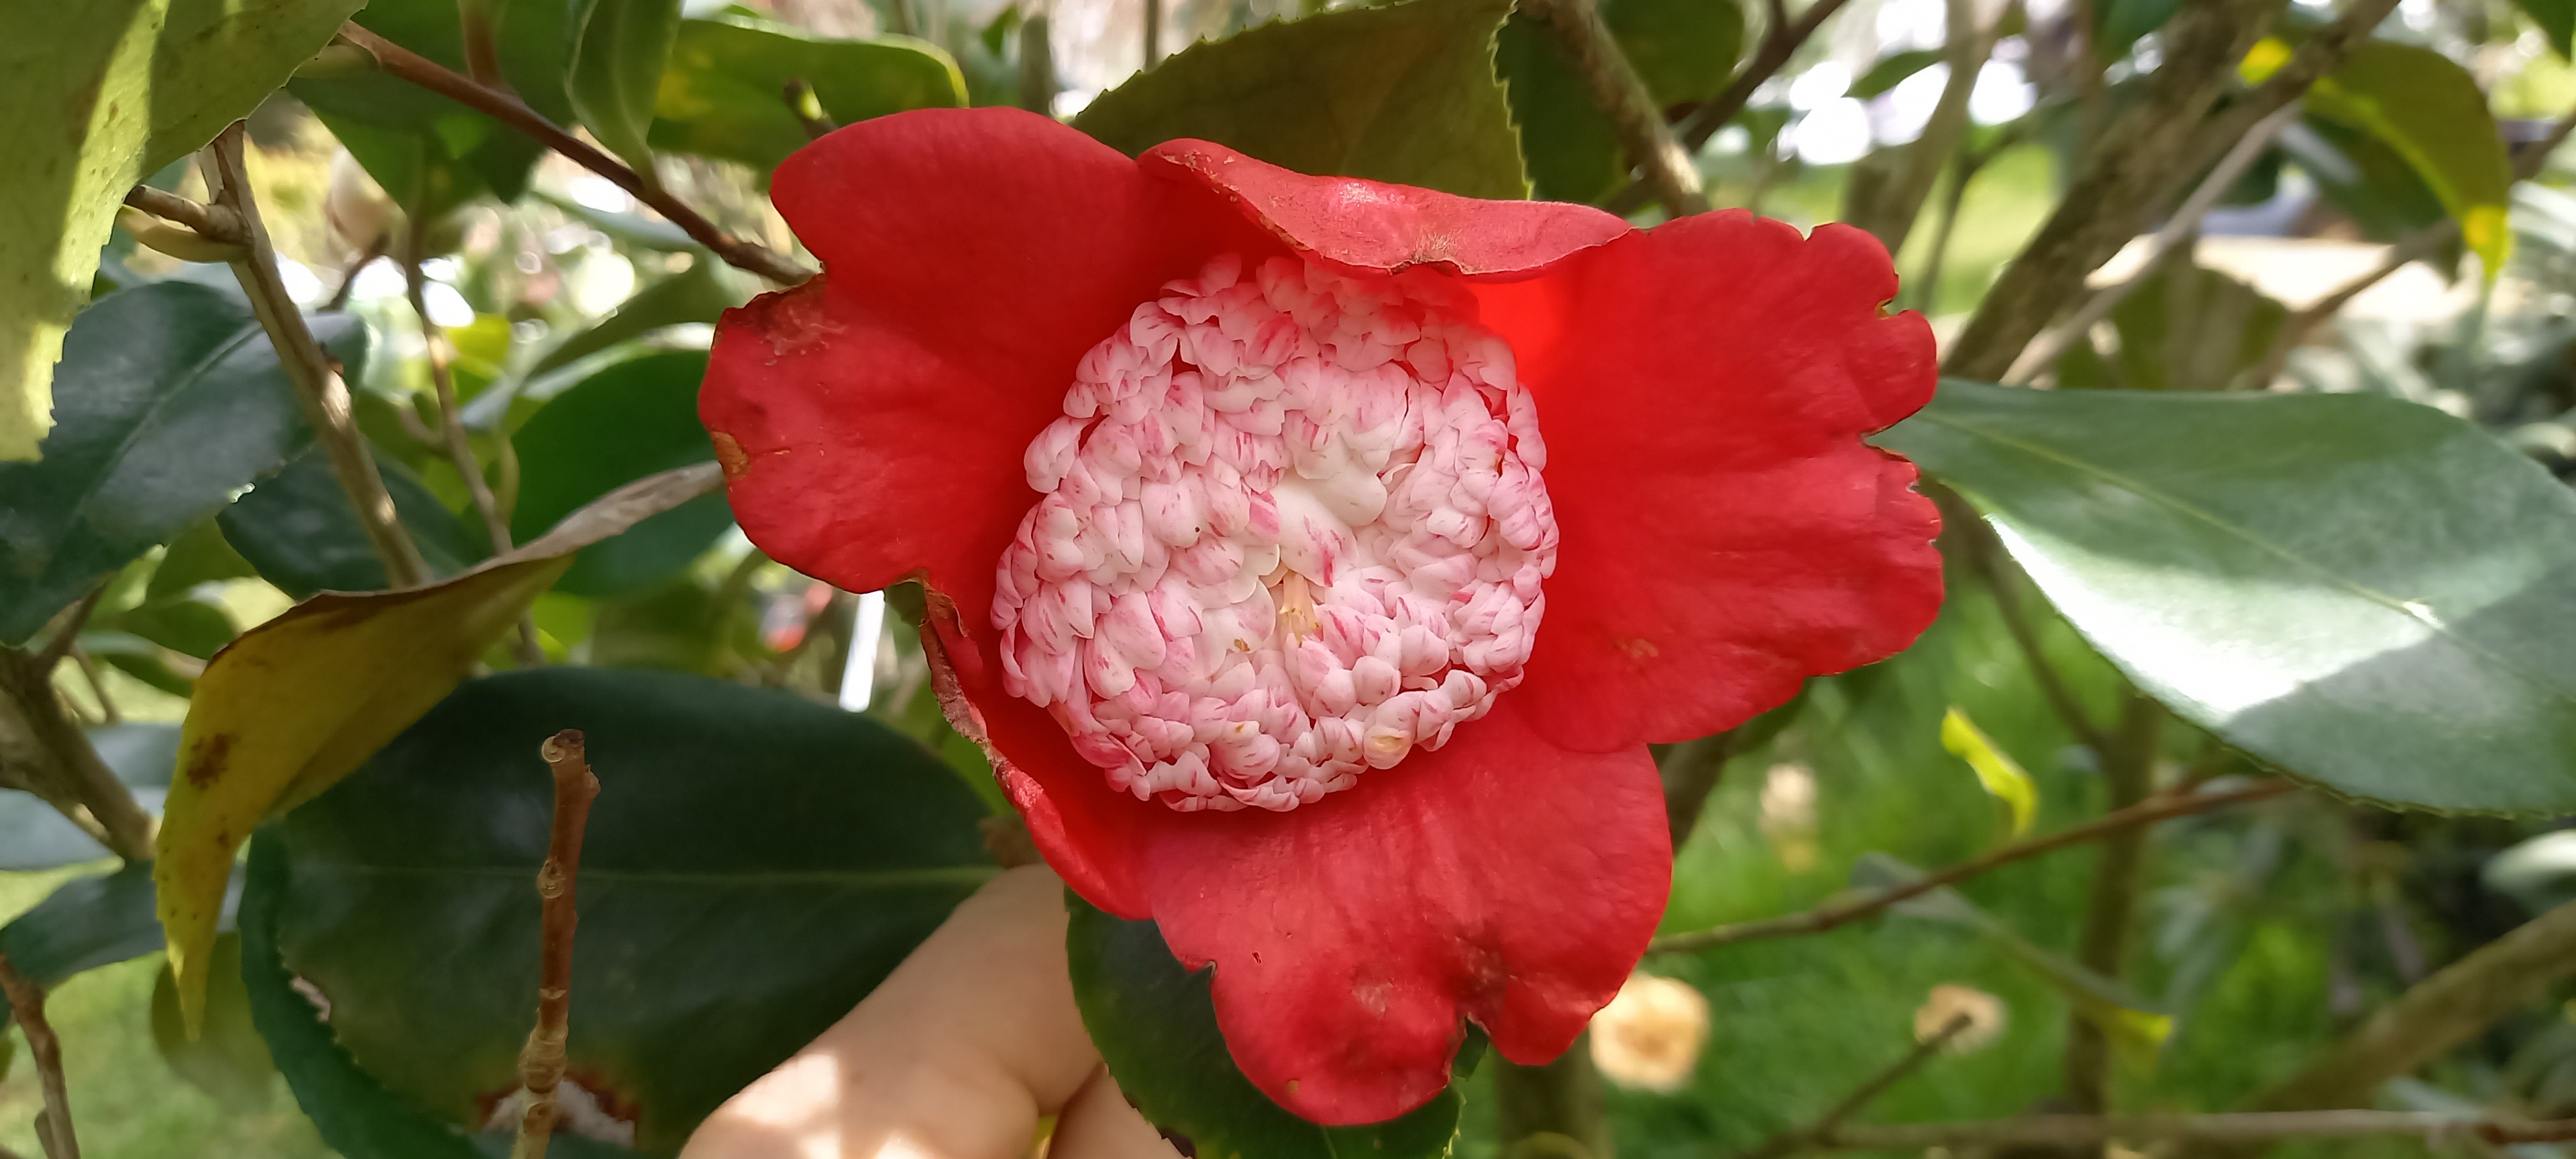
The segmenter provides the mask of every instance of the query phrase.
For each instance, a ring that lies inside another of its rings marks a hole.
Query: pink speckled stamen
[[[1175,282],[1081,360],[1063,412],[1027,449],[1027,481],[1042,494],[1000,560],[994,613],[1007,691],[1049,711],[1115,788],[1178,810],[1293,809],[1442,743],[1520,680],[1539,625],[1560,538],[1541,474],[1545,456],[1530,395],[1518,383],[1509,346],[1477,324],[1474,300],[1433,276],[1344,274],[1291,258],[1270,258],[1247,278],[1240,257],[1223,256],[1192,281]]]

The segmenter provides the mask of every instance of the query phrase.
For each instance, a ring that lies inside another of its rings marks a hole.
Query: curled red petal
[[[1913,489],[1913,465],[1861,442],[1929,401],[1937,378],[1933,335],[1919,314],[1883,315],[1897,282],[1885,250],[1864,231],[1830,224],[1803,238],[1793,226],[1733,211],[1689,217],[1609,244],[1536,280],[1478,287],[1486,322],[1508,338],[1534,396],[1547,449],[1545,476],[1563,540],[1534,657],[1569,676],[1518,691],[1552,740],[1597,752],[1713,734],[1788,699],[1805,677],[1847,670],[1902,650],[1933,620],[1943,596],[1934,507]]]
[[[1030,440],[1058,415],[1077,360],[1168,280],[1195,274],[1212,251],[1273,244],[1203,198],[1141,174],[1132,160],[1053,120],[1012,109],[922,110],[866,121],[837,131],[790,157],[776,173],[771,194],[791,228],[825,262],[825,276],[727,313],[719,326],[699,407],[725,465],[732,504],[747,535],[775,559],[849,590],[870,591],[924,570],[933,586],[954,596],[979,638],[992,596],[993,566],[1033,498],[1020,463]]]
[[[1472,276],[1522,276],[1633,231],[1623,219],[1587,206],[1553,202],[1477,200],[1431,190],[1354,178],[1309,176],[1255,160],[1226,147],[1200,140],[1175,140],[1150,149],[1139,159],[1144,168],[1204,187],[1293,248],[1341,266],[1394,271],[1421,264]]]
[[[1331,1125],[1383,1121],[1417,1108],[1445,1087],[1466,1016],[1485,1028],[1501,1055],[1528,1064],[1555,1058],[1618,989],[1644,950],[1667,900],[1671,860],[1659,780],[1642,745],[1603,755],[1566,751],[1540,737],[1514,695],[1503,695],[1485,718],[1460,726],[1447,746],[1364,776],[1359,787],[1285,813],[1167,814],[1151,826],[1142,860],[1153,915],[1172,950],[1191,969],[1213,962],[1216,1015],[1237,1065],[1268,1096],[1304,1118]]]

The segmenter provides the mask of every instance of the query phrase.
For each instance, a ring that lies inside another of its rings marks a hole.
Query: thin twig
[[[2021,384],[2045,369],[2077,342],[2084,341],[2089,331],[2126,297],[2158,272],[2167,256],[2186,239],[2196,235],[2203,218],[2269,146],[2281,130],[2300,114],[2300,105],[2294,100],[2264,117],[2243,135],[2151,239],[2139,269],[2124,281],[2095,293],[2068,319],[2044,333],[2027,346],[2002,378],[2005,383]]]
[[[823,108],[813,86],[803,77],[789,78],[782,88],[782,98],[791,113],[806,133],[809,141],[818,140],[838,128]]]
[[[387,73],[454,100],[506,124],[626,190],[727,263],[787,286],[812,278],[813,273],[787,257],[751,241],[730,236],[691,207],[637,175],[635,171],[557,125],[511,93],[486,87],[350,22],[341,28],[340,39],[372,54]]]
[[[1793,22],[1780,19],[1786,15],[1783,6],[1773,5],[1773,19],[1754,55],[1718,95],[1694,109],[1675,126],[1675,133],[1685,148],[1695,151],[1746,106],[1754,91],[1783,67],[1797,50],[1847,0],[1817,0]]]
[[[148,185],[136,185],[123,198],[126,205],[186,227],[209,241],[230,244],[246,244],[247,238],[239,215],[225,206],[204,204]]]
[[[429,374],[440,416],[446,457],[462,478],[472,502],[482,518],[494,554],[506,553],[513,545],[510,531],[471,444],[453,382],[452,347],[442,327],[433,320],[426,301],[427,280],[422,268],[429,222],[426,180],[410,210],[402,261],[408,299],[422,330]],[[522,667],[541,667],[545,660],[530,613],[520,615],[515,651]]]
[[[1142,67],[1149,70],[1156,66],[1162,56],[1161,44],[1164,15],[1164,0],[1143,0],[1142,25]]]
[[[103,582],[70,608],[58,616],[59,626],[43,648],[32,656],[29,662],[30,670],[40,677],[47,677],[72,650],[78,637],[103,597],[108,586]]]
[[[1888,1089],[1926,1064],[1954,1039],[1974,1025],[1974,1017],[1964,1011],[1955,1015],[1932,1036],[1919,1040],[1907,1054],[1877,1073],[1808,1126],[1778,1133],[1740,1159],[1778,1159],[1807,1149],[1832,1136],[1843,1124],[1874,1101]]]
[[[544,1159],[558,1111],[557,1091],[565,1070],[573,946],[577,921],[576,886],[581,850],[591,804],[600,786],[587,764],[583,733],[565,729],[543,743],[540,750],[551,771],[554,788],[554,812],[548,855],[536,882],[542,906],[541,963],[537,1021],[523,1049],[520,1061],[521,1079],[530,1096],[512,1152],[512,1159]]]
[[[2148,832],[2139,826],[2108,835],[2101,843],[2077,947],[2077,963],[2101,976],[2116,980],[2122,975],[2144,877]],[[2136,806],[2148,798],[2166,711],[2154,699],[2130,690],[2117,731],[2098,759],[2109,789],[2112,811]],[[2081,1011],[2069,1011],[2067,1044],[2062,1057],[2064,1096],[2073,1111],[2098,1115],[2109,1110],[2111,1045],[2098,1022]]]
[[[2096,1146],[2116,1140],[2250,1143],[2382,1135],[2412,1135],[2430,1141],[2471,1137],[2491,1145],[2576,1140],[2576,1120],[2535,1121],[2463,1116],[2447,1112],[2336,1111],[2118,1116],[2045,1115],[1977,1122],[1844,1127],[1812,1145],[1843,1150],[1918,1152],[1933,1147],[2058,1148]]]
[[[1675,218],[1709,209],[1701,178],[1689,152],[1682,149],[1648,89],[1607,26],[1594,0],[1522,0],[1522,8],[1545,23],[1568,53],[1597,105],[1609,118],[1628,161],[1652,195]]]
[[[71,658],[98,702],[104,724],[115,725],[122,722],[122,711],[108,691],[98,664],[87,650],[74,647]]]
[[[39,1141],[48,1159],[79,1159],[80,1153],[71,1118],[64,1077],[60,1043],[44,1012],[45,993],[42,987],[18,971],[5,955],[0,953],[0,988],[27,1042],[42,1092],[43,1107],[36,1124]]]
[[[1686,952],[1756,940],[1820,933],[1880,912],[1896,904],[2008,864],[2080,844],[2135,826],[2196,814],[2230,805],[2273,797],[2291,791],[2293,784],[2275,781],[2238,790],[2184,797],[2160,796],[2057,833],[2009,845],[1931,873],[1907,883],[1801,913],[1659,937],[1650,944],[1648,953]]]
[[[0,782],[33,791],[85,833],[129,863],[151,859],[156,822],[100,757],[78,723],[67,713],[65,697],[58,694],[48,674],[35,669],[24,654],[0,646],[0,771]]]
[[[325,450],[392,587],[411,587],[422,582],[427,572],[418,551],[402,525],[364,438],[355,425],[349,393],[329,355],[319,345],[278,273],[276,258],[250,190],[243,155],[244,126],[238,121],[218,135],[206,151],[216,175],[217,201],[241,217],[249,255],[231,266],[288,374],[311,427]]]
[[[2362,293],[2405,266],[2433,255],[2458,232],[2457,219],[2446,217],[2397,241],[2373,269],[2344,283],[2324,297],[2289,316],[2281,326],[2264,359],[2246,383],[2254,389],[2264,388],[2280,376],[2292,351],[2306,340],[2307,336]],[[2559,119],[2545,138],[2515,161],[2513,176],[2516,181],[2532,180],[2545,168],[2547,160],[2576,130],[2576,110]]]
[[[346,266],[333,293],[323,308],[326,313],[344,310],[351,297],[360,274],[377,259],[384,256],[390,242],[389,231],[380,231],[356,260]]]

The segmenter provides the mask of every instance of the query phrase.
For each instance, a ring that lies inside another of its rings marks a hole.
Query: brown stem
[[[1700,176],[1688,152],[1682,149],[1651,94],[1604,21],[1594,0],[1522,0],[1522,8],[1543,21],[1566,49],[1597,105],[1610,119],[1628,161],[1652,195],[1675,218],[1709,209]]]
[[[1793,22],[1785,20],[1785,7],[1776,3],[1771,9],[1774,18],[1767,28],[1755,53],[1718,95],[1694,109],[1675,126],[1675,133],[1686,150],[1697,151],[1746,105],[1755,90],[1783,67],[1798,49],[1847,0],[1816,0]]]
[[[1612,1159],[1615,1143],[1605,1111],[1606,1097],[1602,1080],[1591,1058],[1587,1031],[1555,1060],[1536,1066],[1523,1066],[1498,1057],[1494,1084],[1499,1139],[1505,1155],[1526,1154]]]
[[[1945,355],[1945,372],[1993,382],[2012,366],[2020,352],[2077,293],[2085,277],[2132,237],[2169,188],[2198,171],[2181,168],[2194,147],[2196,130],[2213,104],[2233,83],[2235,65],[2280,12],[2286,0],[2187,0],[2162,32],[2165,60],[2149,77],[2143,96],[2106,126],[2054,212],[1999,277]],[[2231,143],[2273,108],[2266,108],[2226,138]],[[2386,7],[2395,0],[2357,0],[2362,7]]]
[[[75,647],[70,657],[98,702],[103,723],[113,725],[122,723],[122,711],[108,691],[98,664],[86,650]]]
[[[521,1079],[530,1096],[512,1152],[512,1159],[544,1159],[558,1112],[557,1091],[565,1070],[573,946],[578,918],[575,887],[589,811],[600,785],[587,764],[583,733],[567,729],[544,741],[540,751],[551,770],[554,788],[554,809],[549,851],[536,883],[542,906],[540,981],[537,1020],[519,1059]]]
[[[2458,232],[2457,220],[2448,217],[2414,232],[2393,245],[2375,268],[2341,285],[2320,300],[2292,314],[2280,328],[2263,361],[2246,384],[2255,389],[2265,388],[2282,373],[2289,355],[2314,329],[2335,315],[2359,295],[2408,264],[2431,256]],[[2576,111],[2571,111],[2555,123],[2546,138],[2515,161],[2513,177],[2517,181],[2534,179],[2545,166],[2548,159],[2576,130]]]
[[[122,199],[127,205],[186,227],[209,241],[228,244],[245,244],[247,236],[239,216],[225,206],[204,204],[146,185],[136,185]]]
[[[26,1040],[42,1091],[43,1107],[36,1124],[39,1141],[48,1159],[79,1159],[80,1153],[70,1114],[59,1040],[51,1027],[44,1010],[45,993],[42,987],[18,971],[5,955],[0,955],[0,989]]]
[[[515,95],[482,85],[352,23],[342,25],[339,38],[372,54],[387,73],[447,97],[505,123],[565,157],[620,186],[726,262],[782,285],[799,284],[814,274],[787,257],[750,241],[728,235],[697,211],[639,176],[630,168],[551,122]]]
[[[0,647],[0,768],[9,783],[36,794],[116,855],[130,862],[150,860],[156,823],[102,759],[79,726],[70,718],[45,669],[39,669],[28,656]]]
[[[1844,1150],[1919,1152],[1935,1147],[2022,1148],[2064,1148],[2098,1146],[2116,1140],[2246,1144],[2299,1139],[2347,1138],[2380,1135],[2412,1135],[2434,1142],[2447,1137],[2472,1137],[2492,1145],[2576,1140],[2576,1120],[2527,1121],[2464,1116],[2449,1113],[2344,1110],[2315,1112],[2144,1115],[2116,1117],[2042,1115],[1978,1122],[1845,1127],[1811,1145]]]
[[[2267,782],[2244,789],[2182,797],[2157,797],[2060,832],[2013,844],[1933,872],[1908,883],[1797,914],[1660,937],[1651,942],[1648,953],[1686,952],[1762,939],[1820,933],[1878,913],[1898,903],[2011,863],[2091,841],[2129,828],[2283,794],[2295,787],[2288,782]]]
[[[426,300],[427,279],[420,264],[425,254],[428,223],[426,182],[410,211],[403,257],[407,296],[422,329],[428,368],[441,421],[445,455],[463,480],[473,505],[482,517],[494,555],[505,553],[513,547],[512,536],[471,444],[453,382],[452,348],[443,329],[432,320]],[[515,646],[516,657],[523,667],[541,667],[545,661],[530,614],[521,614]]]
[[[1941,172],[1970,126],[1969,99],[1981,70],[2001,39],[2002,26],[2018,5],[2010,0],[1998,3],[1975,0],[1948,0],[1946,7],[1950,33],[1943,53],[1950,73],[1925,126],[1913,142],[1877,153],[1854,167],[1846,187],[1844,220],[1874,234],[1892,255],[1900,252]]]
[[[43,648],[30,659],[29,664],[32,671],[39,676],[49,676],[62,659],[73,651],[78,637],[103,597],[107,585],[102,583],[70,608],[58,615],[59,626]]]
[[[354,290],[356,279],[365,268],[378,258],[384,256],[389,242],[388,236],[381,232],[357,258],[346,266],[333,293],[324,307],[324,311],[338,311],[345,308]]]
[[[2116,979],[2121,975],[2144,874],[2146,829],[2134,827],[2111,834],[2103,840],[2078,945],[2077,961],[2100,976]],[[2100,757],[2114,812],[2135,807],[2148,799],[2164,711],[2153,699],[2131,692],[2118,731]],[[2067,1045],[2063,1057],[2064,1096],[2074,1110],[2095,1115],[2108,1110],[2110,1044],[2099,1025],[2081,1012],[2069,1012]]]
[[[494,24],[499,4],[496,0],[458,0],[458,13],[463,50],[467,65],[467,75],[477,84],[496,89],[507,88],[500,69]]]
[[[1873,1102],[1888,1089],[1926,1064],[1955,1038],[1975,1024],[1972,1016],[1964,1012],[1954,1015],[1937,1033],[1918,1042],[1907,1054],[1872,1077],[1808,1126],[1779,1133],[1740,1159],[1778,1159],[1818,1145],[1818,1141],[1830,1138],[1846,1121]]]
[[[309,423],[331,461],[333,468],[394,588],[417,586],[427,573],[417,549],[400,524],[390,496],[365,441],[355,425],[349,394],[330,356],[319,345],[280,278],[274,252],[250,191],[243,155],[243,124],[237,121],[217,136],[206,152],[216,173],[217,202],[239,215],[244,227],[248,255],[231,266],[290,378]]]
[[[1142,68],[1152,69],[1162,57],[1161,43],[1164,12],[1163,0],[1143,0],[1142,23]]]

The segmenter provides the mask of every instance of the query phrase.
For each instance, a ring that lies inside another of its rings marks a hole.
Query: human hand
[[[1125,1101],[1087,1036],[1073,999],[1064,947],[1066,923],[1060,880],[1042,865],[1009,870],[977,892],[854,1010],[791,1059],[720,1107],[690,1139],[681,1159],[1012,1159],[1030,1154],[1040,1115],[1058,1116],[1047,1150],[1048,1159],[1174,1159],[1176,1151]]]

